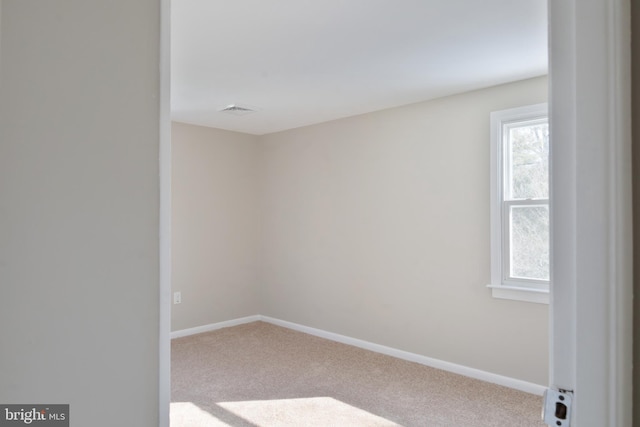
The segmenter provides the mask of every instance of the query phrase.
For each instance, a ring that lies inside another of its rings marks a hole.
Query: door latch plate
[[[546,389],[544,395],[542,418],[546,425],[557,427],[570,427],[572,392],[567,390],[561,390]]]

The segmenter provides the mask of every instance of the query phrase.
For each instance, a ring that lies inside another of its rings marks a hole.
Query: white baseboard
[[[273,318],[266,316],[258,316],[262,321],[312,335],[361,348],[405,360],[465,376],[518,390],[537,395],[543,395],[546,388],[545,386],[516,379],[457,364],[436,359],[396,349],[354,338],[294,323]]]
[[[546,386],[536,384],[469,367],[424,356],[350,337],[262,315],[254,315],[241,318],[201,326],[172,332],[171,339],[207,332],[227,327],[258,321],[262,321],[319,337],[346,344],[431,367],[491,383],[537,395],[543,395],[545,390]]]
[[[171,339],[178,338],[211,331],[227,327],[236,326],[242,324],[249,323],[262,320],[262,316],[258,315],[254,315],[245,317],[232,320],[215,323],[192,328],[175,331],[170,334]]]

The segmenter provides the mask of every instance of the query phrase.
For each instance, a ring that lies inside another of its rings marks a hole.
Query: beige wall
[[[536,79],[259,137],[183,124],[173,123],[173,290],[182,292],[183,304],[173,306],[173,331],[256,314],[261,314],[544,385],[548,377],[548,305],[493,299],[485,286],[490,280],[489,237],[489,115],[491,111],[546,101],[547,78]]]
[[[489,191],[489,115],[491,111],[547,101],[547,78],[540,78],[261,137],[264,151],[264,171],[262,195],[264,214],[262,314],[467,366],[544,385],[548,379],[548,305],[493,299],[485,286],[490,280]]]
[[[259,203],[259,147],[257,137],[244,134],[178,123],[172,123],[172,291],[181,291],[183,303],[172,306],[172,330],[180,330],[247,316],[259,313],[259,284],[258,269],[260,208]]]
[[[155,0],[50,0],[2,0],[0,28],[0,261],[0,403],[70,403],[71,425],[96,427],[118,425],[158,427],[159,317],[159,199],[159,2]]]

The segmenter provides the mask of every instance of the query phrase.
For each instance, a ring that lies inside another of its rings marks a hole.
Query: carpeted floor
[[[541,397],[465,377],[298,332],[263,322],[256,322],[172,340],[172,384],[171,427],[257,427],[372,427],[393,426],[416,427],[442,427],[545,426],[540,420]]]

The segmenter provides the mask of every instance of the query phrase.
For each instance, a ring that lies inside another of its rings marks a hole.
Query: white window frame
[[[490,117],[491,125],[491,158],[490,162],[491,174],[490,200],[491,232],[491,282],[488,286],[492,292],[492,296],[496,298],[507,299],[545,304],[549,304],[549,281],[528,279],[517,279],[509,278],[510,237],[508,216],[512,206],[549,206],[549,199],[539,200],[534,199],[526,200],[505,200],[504,195],[505,181],[508,177],[505,168],[506,159],[505,144],[505,128],[512,124],[524,122],[532,122],[537,120],[548,121],[548,107],[547,103],[526,106],[493,112]]]

